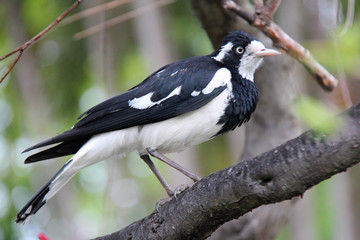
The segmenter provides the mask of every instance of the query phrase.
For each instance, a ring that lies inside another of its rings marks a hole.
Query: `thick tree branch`
[[[251,25],[259,29],[271,39],[275,46],[283,50],[300,62],[314,77],[323,88],[327,90],[333,90],[337,86],[338,80],[323,67],[316,60],[307,49],[293,39],[287,34],[277,25],[272,20],[273,15],[280,3],[280,0],[267,0],[264,6],[262,1],[254,1],[255,5],[255,13],[252,14],[231,0],[221,0],[224,8],[231,11],[245,20]]]
[[[161,206],[159,210],[119,231],[96,239],[205,239],[218,227],[229,220],[234,219],[262,205],[278,202],[301,195],[308,189],[322,181],[352,166],[360,161],[360,103],[354,106],[334,119],[339,123],[336,133],[330,134],[321,133],[318,129],[310,130],[276,148],[251,159],[245,160],[233,166],[214,173],[204,178],[182,193],[178,197]]]
[[[11,56],[16,53],[18,53],[18,55],[7,72],[2,76],[0,80],[0,85],[2,82],[8,75],[21,57],[24,51],[34,43],[38,40],[55,26],[63,19],[80,4],[83,0],[78,0],[59,16],[49,25],[39,33],[32,38],[28,41],[27,42],[8,53],[1,57],[0,56],[0,61],[1,61]]]

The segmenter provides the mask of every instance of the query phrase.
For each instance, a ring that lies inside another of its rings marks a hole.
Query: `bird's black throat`
[[[258,92],[256,84],[253,82],[243,78],[237,73],[232,74],[232,92],[233,96],[229,100],[228,106],[226,108],[223,115],[219,118],[218,124],[223,125],[220,131],[216,135],[223,134],[232,130],[239,126],[243,123],[248,121],[251,115],[255,110],[258,99]]]

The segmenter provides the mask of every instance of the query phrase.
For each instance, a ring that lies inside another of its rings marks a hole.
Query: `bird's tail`
[[[21,210],[17,215],[16,223],[21,224],[25,224],[31,217],[33,215],[52,197],[76,174],[79,169],[72,167],[73,159],[70,159],[54,176],[27,204]]]

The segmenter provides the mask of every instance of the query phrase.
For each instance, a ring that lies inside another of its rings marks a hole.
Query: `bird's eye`
[[[242,54],[244,53],[244,48],[240,46],[238,46],[235,50],[237,54],[241,55]]]

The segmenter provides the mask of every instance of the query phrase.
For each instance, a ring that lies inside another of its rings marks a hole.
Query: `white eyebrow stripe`
[[[159,100],[160,101],[153,102],[151,99],[154,93],[152,92],[149,93],[141,97],[132,99],[128,101],[128,105],[132,108],[141,109],[145,109],[149,108],[166,100],[173,96],[180,95],[181,90],[181,86],[179,86],[173,90],[169,95],[164,98]]]
[[[222,61],[226,55],[230,52],[233,47],[233,44],[230,42],[228,42],[228,43],[223,46],[222,45],[220,52],[217,54],[218,55],[212,58],[219,62],[223,62]]]

